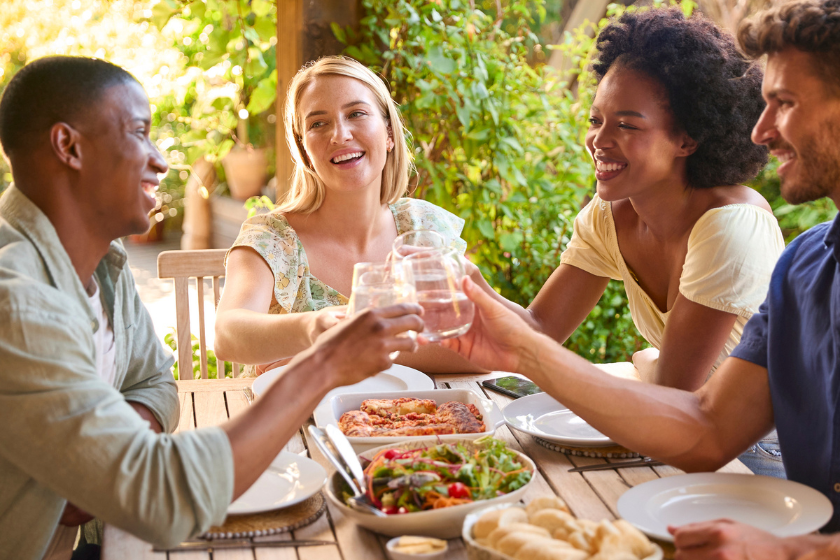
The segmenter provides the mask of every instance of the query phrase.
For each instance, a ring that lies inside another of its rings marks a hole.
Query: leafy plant
[[[200,347],[199,342],[196,336],[191,334],[192,352],[192,375],[191,379],[201,379],[200,364]],[[180,379],[179,365],[175,332],[173,328],[172,332],[168,333],[164,336],[164,341],[175,354],[175,362],[173,368],[173,373],[176,380]],[[218,361],[213,350],[207,348],[207,367],[209,379],[219,379]],[[232,377],[232,364],[229,362],[223,362],[224,366],[224,370],[221,374],[222,377]]]
[[[399,103],[413,139],[417,170],[415,196],[433,202],[461,216],[467,222],[463,235],[470,248],[469,256],[502,295],[527,306],[559,262],[560,254],[571,237],[574,218],[593,192],[594,172],[583,147],[588,105],[593,90],[591,77],[582,71],[576,96],[547,67],[528,64],[530,50],[540,44],[530,14],[539,12],[543,2],[512,0],[494,10],[474,9],[468,1],[364,0],[365,13],[360,32],[333,27],[336,37],[347,44],[346,53],[381,72]],[[632,323],[622,287],[612,283],[584,325],[567,343],[570,348],[594,361],[623,361],[644,343]],[[563,46],[584,69],[593,43],[582,31]]]
[[[182,123],[168,148],[175,146],[184,154],[181,158],[187,166],[202,156],[216,162],[224,157],[234,145],[266,145],[272,142],[275,116],[273,110],[277,85],[276,58],[276,4],[270,0],[159,0],[148,13],[148,19],[159,29],[174,27],[178,32],[173,45],[185,56],[179,79],[187,81],[186,93],[180,97],[171,96],[158,102],[159,107],[167,110],[162,114],[169,123]]]

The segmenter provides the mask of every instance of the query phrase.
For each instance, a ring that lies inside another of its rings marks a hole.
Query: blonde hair
[[[284,115],[286,137],[294,163],[294,169],[289,191],[278,207],[278,211],[307,214],[317,210],[323,202],[326,191],[325,185],[313,168],[308,165],[303,143],[303,120],[299,110],[301,99],[304,91],[317,77],[329,75],[351,77],[365,84],[377,100],[382,115],[390,127],[395,149],[386,154],[386,162],[383,170],[380,200],[382,204],[392,204],[407,192],[409,175],[413,168],[413,158],[406,139],[406,130],[397,106],[383,80],[362,64],[352,59],[341,56],[322,57],[312,65],[305,65],[292,79],[287,94]]]

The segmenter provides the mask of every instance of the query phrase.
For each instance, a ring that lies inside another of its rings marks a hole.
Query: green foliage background
[[[412,136],[417,168],[415,195],[446,208],[467,220],[463,236],[469,245],[469,255],[492,285],[505,297],[527,306],[559,262],[559,256],[571,237],[574,218],[594,191],[594,170],[583,147],[589,105],[596,86],[587,68],[594,53],[594,37],[607,19],[567,34],[560,48],[575,61],[576,86],[570,90],[545,64],[534,63],[535,55],[546,48],[535,33],[546,14],[542,0],[510,0],[502,3],[459,0],[364,0],[365,16],[359,31],[333,26],[336,37],[347,45],[345,53],[369,65],[387,80]],[[646,344],[633,325],[622,284],[612,281],[594,310],[565,345],[596,363],[626,360]],[[769,199],[790,240],[806,228],[834,216],[830,200],[792,208],[779,198],[778,183],[772,164],[752,184]],[[638,8],[610,5],[608,16]],[[688,15],[695,7],[693,1],[679,4]]]

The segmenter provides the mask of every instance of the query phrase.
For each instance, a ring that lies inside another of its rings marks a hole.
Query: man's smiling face
[[[754,128],[752,137],[754,142],[767,145],[780,163],[777,171],[781,181],[781,194],[790,204],[798,204],[828,196],[837,202],[840,195],[840,94],[819,78],[812,66],[819,63],[812,54],[790,47],[769,55],[762,91],[768,105]]]
[[[149,102],[142,87],[138,83],[131,82],[110,87],[101,98],[95,111],[89,111],[89,119],[78,127],[83,137],[81,148],[82,159],[81,182],[89,201],[90,219],[96,220],[103,234],[113,239],[134,233],[141,233],[149,229],[149,213],[155,206],[155,192],[159,183],[158,175],[169,170],[165,160],[149,137],[151,116]]]

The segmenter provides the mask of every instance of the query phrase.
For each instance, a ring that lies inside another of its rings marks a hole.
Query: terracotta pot
[[[221,160],[227,177],[227,183],[233,198],[239,200],[244,201],[253,196],[258,196],[261,192],[262,187],[266,184],[267,176],[268,159],[266,149],[249,149],[236,146]]]

